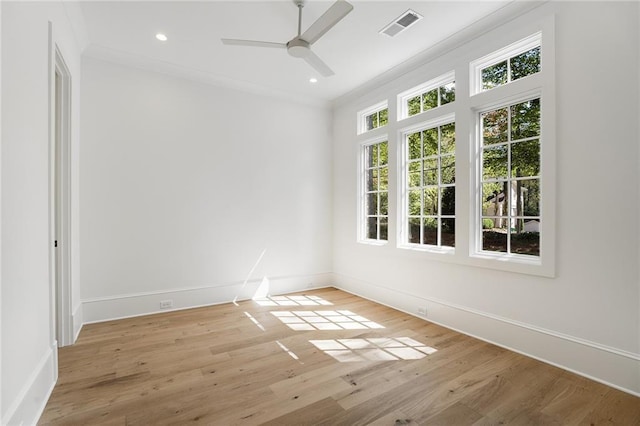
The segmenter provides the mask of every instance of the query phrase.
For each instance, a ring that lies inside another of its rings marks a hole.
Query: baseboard
[[[271,277],[267,279],[191,288],[180,288],[153,292],[118,295],[107,297],[82,300],[82,312],[84,324],[178,310],[251,299],[258,290],[268,289],[269,294],[274,295],[330,286],[333,281],[333,273],[319,273],[315,274],[280,277]],[[168,309],[160,309],[160,301],[172,300],[172,307]]]
[[[3,425],[35,425],[38,421],[54,388],[57,378],[57,362],[56,358],[57,350],[57,343],[53,342],[34,369],[25,384],[9,406],[1,421]]]
[[[75,308],[72,314],[73,328],[73,339],[72,344],[76,342],[77,339],[82,328],[83,322],[83,314],[82,303],[79,303]]]
[[[571,336],[544,329],[442,301],[412,294],[340,274],[334,274],[335,279],[334,287],[418,317],[415,311],[417,306],[426,306],[428,315],[419,317],[462,333],[505,348],[569,371],[631,394],[640,397],[640,355]]]

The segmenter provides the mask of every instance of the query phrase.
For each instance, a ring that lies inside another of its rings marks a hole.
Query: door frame
[[[54,39],[53,24],[49,22],[49,167],[49,198],[50,296],[51,311],[50,328],[52,348],[73,344],[73,326],[71,288],[71,92],[72,77],[61,52]]]

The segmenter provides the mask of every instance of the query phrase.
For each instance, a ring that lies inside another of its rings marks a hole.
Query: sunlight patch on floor
[[[276,341],[276,344],[285,352],[294,359],[303,364],[299,359],[299,357],[292,351],[288,349],[285,345],[278,341]]]
[[[310,340],[313,345],[340,362],[384,361],[407,360],[414,360],[421,359],[438,351],[437,350],[408,337],[399,337],[397,338],[382,338],[348,339]]]
[[[373,329],[381,329],[385,327],[347,310],[339,310],[337,311],[276,311],[271,313],[290,328],[297,331],[316,330],[350,330]]]
[[[260,298],[254,298],[254,301],[261,306],[325,306],[332,305],[332,303],[317,296],[295,295],[290,296],[275,296]]]
[[[245,311],[245,315],[260,329],[263,331],[265,331],[265,329],[263,325],[249,313]]]

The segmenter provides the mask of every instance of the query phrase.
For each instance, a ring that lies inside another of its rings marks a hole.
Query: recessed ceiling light
[[[161,33],[159,33],[155,36],[157,40],[163,41],[167,41],[168,39],[166,35]]]
[[[309,79],[309,82],[312,83],[316,83],[318,82],[317,78],[313,77]]]

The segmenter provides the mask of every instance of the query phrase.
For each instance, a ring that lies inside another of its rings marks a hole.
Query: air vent
[[[411,26],[424,17],[412,10],[407,10],[406,12],[389,24],[382,29],[380,33],[392,37],[398,34]]]

